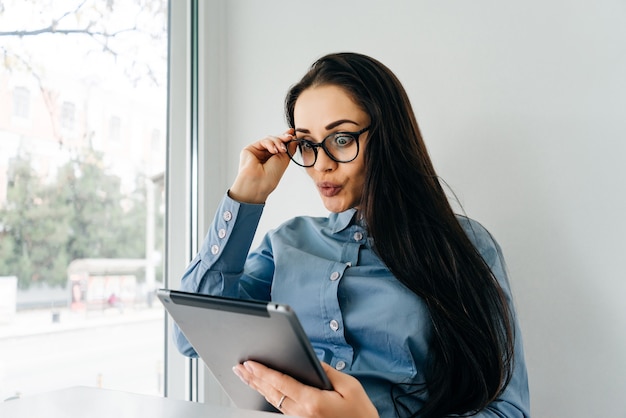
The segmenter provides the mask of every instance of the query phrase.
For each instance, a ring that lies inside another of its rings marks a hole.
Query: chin
[[[342,202],[339,202],[329,201],[325,199],[324,198],[323,203],[324,205],[327,210],[333,213],[339,213],[345,211],[349,209],[354,206],[351,206]]]

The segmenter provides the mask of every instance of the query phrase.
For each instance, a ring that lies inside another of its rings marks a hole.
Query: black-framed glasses
[[[318,148],[322,148],[328,156],[334,161],[340,163],[345,163],[353,161],[358,156],[359,150],[359,138],[361,134],[369,130],[370,126],[356,132],[336,132],[329,135],[323,139],[319,144],[305,139],[294,139],[286,143],[287,153],[293,162],[303,167],[311,167],[316,163],[318,152]]]

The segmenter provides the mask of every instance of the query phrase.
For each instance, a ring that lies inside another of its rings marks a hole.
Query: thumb
[[[332,384],[335,391],[342,393],[341,388],[345,388],[347,384],[353,383],[356,379],[348,374],[338,371],[334,368],[325,362],[321,362],[323,368],[328,377]]]

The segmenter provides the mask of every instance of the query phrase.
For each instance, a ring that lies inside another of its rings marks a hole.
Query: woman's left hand
[[[252,361],[247,361],[236,366],[232,369],[244,382],[264,396],[266,400],[286,415],[309,418],[371,418],[379,418],[378,413],[359,381],[354,377],[338,371],[324,362],[322,365],[335,390],[323,390],[302,384],[289,376]]]

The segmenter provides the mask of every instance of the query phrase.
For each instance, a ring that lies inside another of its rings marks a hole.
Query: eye
[[[350,145],[354,142],[354,138],[352,136],[344,134],[339,134],[333,137],[333,143],[336,147],[341,148],[346,147]]]
[[[305,153],[314,152],[314,148],[315,148],[311,142],[307,140],[302,139],[298,141],[298,148],[300,149],[301,153]]]

